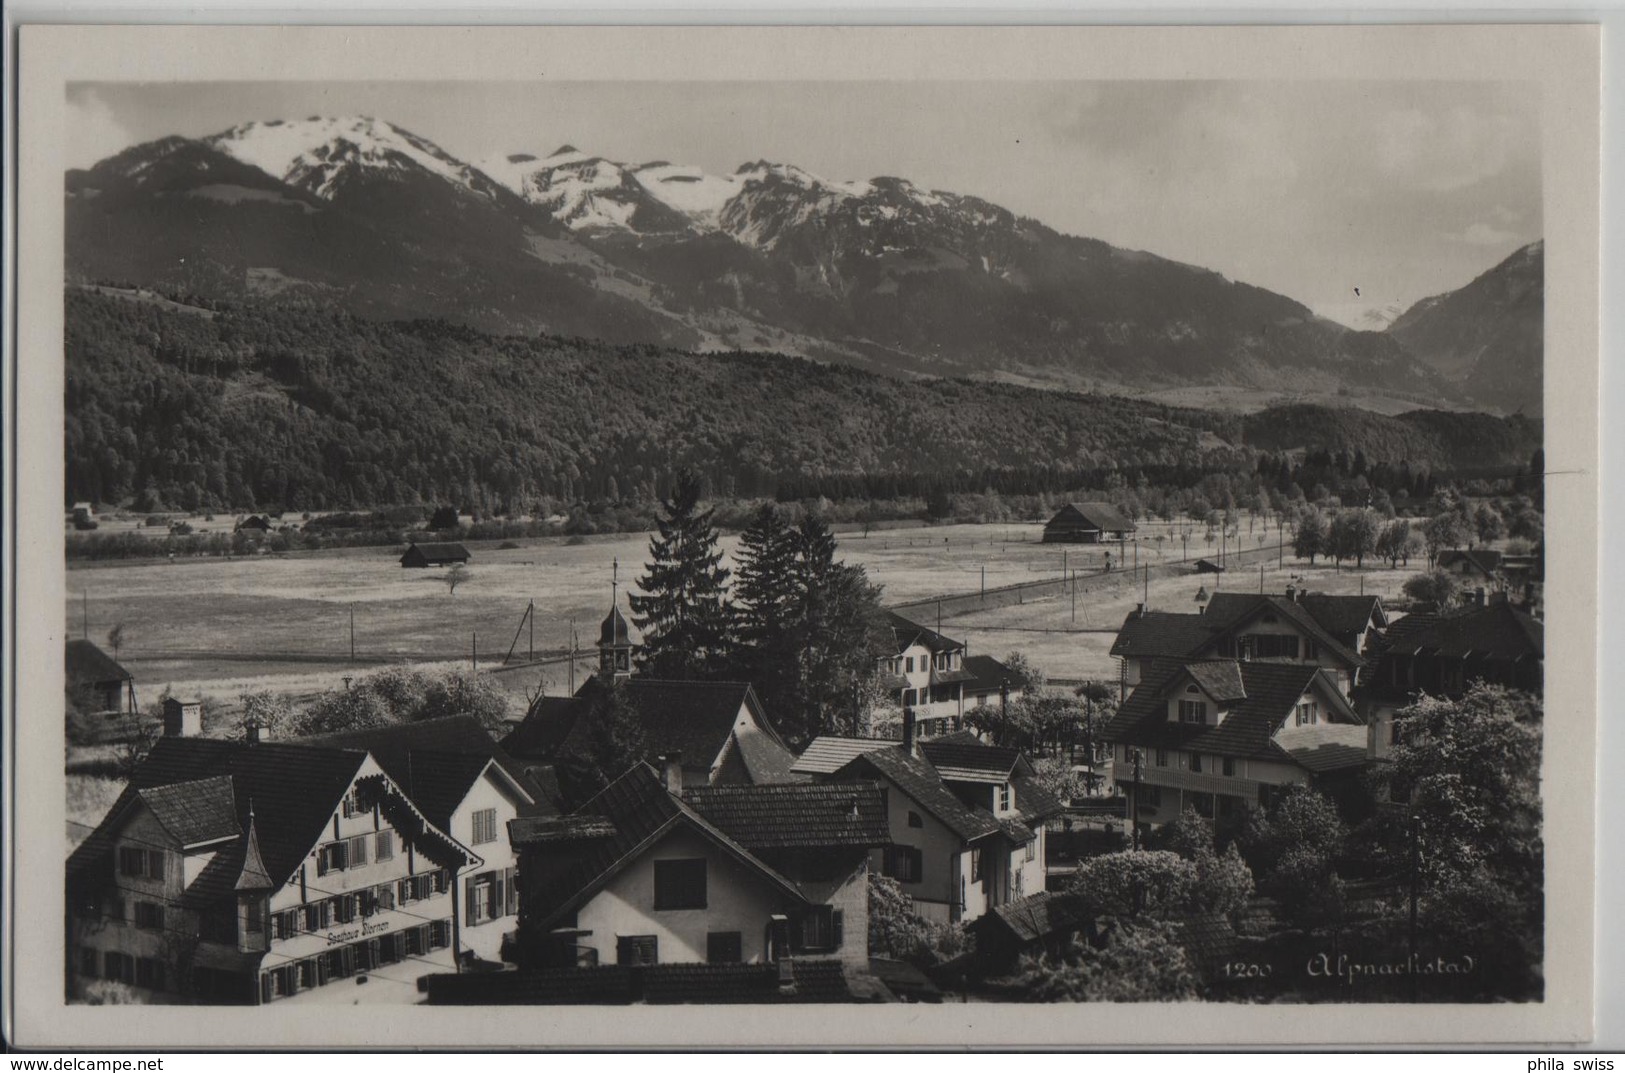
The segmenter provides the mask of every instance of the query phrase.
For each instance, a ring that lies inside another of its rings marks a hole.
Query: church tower
[[[606,682],[624,680],[632,675],[632,657],[635,647],[630,625],[618,607],[618,561],[615,565],[616,582],[612,582],[612,605],[609,614],[602,622],[598,641],[600,678]]]

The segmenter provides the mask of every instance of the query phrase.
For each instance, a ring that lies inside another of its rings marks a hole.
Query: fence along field
[[[113,625],[124,626],[118,657],[136,675],[143,704],[166,687],[229,701],[246,687],[315,693],[338,685],[344,674],[397,662],[459,663],[494,670],[511,648],[516,662],[544,661],[544,669],[507,675],[516,691],[532,689],[545,669],[550,693],[566,691],[572,628],[589,656],[608,603],[614,562],[623,594],[644,567],[648,535],[623,533],[572,544],[559,537],[521,540],[517,549],[470,542],[473,559],[453,594],[441,569],[402,569],[397,548],[376,548],[239,558],[117,562],[69,570],[65,615],[70,637],[86,636],[104,646]],[[1408,573],[1369,563],[1364,571],[1309,568],[1277,550],[1278,529],[1243,519],[1226,575],[1195,575],[1182,557],[1219,559],[1219,543],[1207,546],[1200,525],[1142,524],[1140,545],[1042,545],[1040,523],[965,525],[840,533],[840,554],[884,586],[884,601],[927,625],[936,625],[940,598],[943,629],[980,652],[1001,656],[1022,648],[1050,675],[1064,678],[1111,677],[1110,634],[1148,591],[1152,605],[1169,611],[1190,608],[1198,585],[1257,591],[1261,560],[1266,588],[1278,592],[1294,575],[1325,591],[1373,591],[1391,597]],[[535,601],[534,623],[521,623],[529,602]],[[1149,589],[1134,564],[1150,567]],[[738,538],[728,535],[722,545],[731,555]]]

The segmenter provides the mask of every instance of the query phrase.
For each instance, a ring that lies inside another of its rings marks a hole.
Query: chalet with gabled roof
[[[87,638],[66,641],[65,662],[68,690],[87,699],[96,712],[134,714],[137,709],[132,674]]]
[[[1369,761],[1366,721],[1353,708],[1331,670],[1302,662],[1225,659],[1155,659],[1145,662],[1140,682],[1100,733],[1112,746],[1117,786],[1127,794],[1137,823],[1154,827],[1177,818],[1188,805],[1206,817],[1222,820],[1238,815],[1243,803],[1267,805],[1282,788],[1355,773]],[[1140,753],[1137,779],[1134,752]]]
[[[1041,539],[1042,543],[1083,543],[1090,544],[1126,540],[1136,529],[1135,523],[1112,505],[1102,502],[1067,503],[1046,523]]]
[[[483,866],[462,876],[460,953],[489,963],[501,962],[504,943],[516,926],[518,859],[506,837],[508,821],[520,815],[550,814],[555,811],[544,792],[471,716],[452,717],[299,739],[294,743],[367,751],[433,824],[463,841],[482,856]]]
[[[668,762],[660,771],[639,763],[572,814],[564,817],[515,819],[509,829],[525,873],[520,941],[527,968],[607,965],[638,967],[676,963],[759,964],[806,956],[858,961],[867,957],[867,853],[888,840],[883,799],[877,786],[820,787],[809,785],[694,787],[684,794],[680,765]]]
[[[400,561],[402,568],[412,568],[443,567],[468,563],[472,556],[463,544],[456,542],[415,542],[410,544]]]
[[[69,991],[81,997],[110,984],[124,987],[136,1001],[158,1003],[351,1003],[356,983],[366,983],[368,1001],[418,1002],[415,980],[425,966],[454,970],[459,947],[458,876],[480,867],[481,856],[428,819],[366,750],[166,737],[154,746],[108,814],[67,860]]]
[[[907,728],[904,741],[853,746],[866,740],[817,738],[807,752],[819,759],[802,767],[824,782],[878,781],[886,787],[887,817],[893,845],[873,851],[870,868],[897,880],[921,916],[946,922],[971,921],[993,907],[1045,886],[1045,821],[1060,813],[1062,805],[1033,781],[1031,767],[1017,751],[986,745],[965,731],[917,744]],[[841,753],[851,753],[851,758],[832,771],[823,770]]]
[[[978,682],[976,675],[964,666],[966,647],[964,643],[950,638],[891,611],[882,613],[882,623],[893,639],[892,650],[880,660],[880,683],[892,703],[916,715],[918,732],[921,737],[931,737],[957,730],[965,709],[965,685]]]

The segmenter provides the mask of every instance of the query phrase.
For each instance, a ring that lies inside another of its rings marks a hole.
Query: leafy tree
[[[1025,653],[1018,651],[1011,651],[1004,660],[1005,664],[1010,670],[1010,687],[1020,689],[1024,692],[1030,693],[1042,689],[1045,683],[1045,677],[1042,671],[1036,667]]]
[[[968,950],[971,941],[969,933],[963,926],[925,920],[915,914],[913,900],[895,879],[871,872],[868,877],[868,949],[870,956],[887,956],[927,967],[950,959]]]
[[[397,721],[393,712],[384,699],[375,691],[362,687],[349,689],[329,690],[303,711],[295,714],[288,722],[288,733],[295,737],[377,728],[391,725]]]
[[[1463,517],[1453,511],[1447,511],[1433,516],[1423,525],[1422,530],[1430,563],[1435,561],[1442,550],[1460,548],[1470,537]]]
[[[1472,517],[1472,528],[1480,543],[1488,544],[1506,535],[1507,529],[1502,515],[1488,503],[1479,503]]]
[[[1543,538],[1543,518],[1540,512],[1529,506],[1517,511],[1508,522],[1507,529],[1510,536],[1537,543]]]
[[[1409,577],[1402,587],[1403,595],[1414,601],[1432,603],[1441,610],[1448,609],[1456,603],[1461,593],[1461,584],[1456,576],[1446,571],[1437,570]]]
[[[470,578],[471,572],[467,566],[461,562],[451,564],[442,577],[442,581],[448,586],[448,594],[454,595],[457,587]]]
[[[233,728],[239,737],[244,737],[250,727],[256,727],[274,739],[280,737],[286,733],[294,718],[294,712],[288,697],[268,691],[239,693],[240,714]]]
[[[610,684],[594,708],[587,738],[587,760],[595,788],[602,788],[645,759],[649,748],[635,700],[622,679]]]
[[[448,531],[458,529],[460,522],[459,514],[456,507],[451,505],[443,505],[435,509],[428,523],[428,529],[438,531]]]
[[[1067,887],[1067,893],[1077,898],[1085,911],[1094,916],[1117,916],[1136,917],[1142,914],[1172,911],[1187,905],[1197,881],[1197,871],[1194,864],[1167,850],[1137,851],[1130,850],[1091,858],[1082,863]]]
[[[1201,997],[1199,977],[1171,922],[1142,919],[1134,921],[1115,920],[1099,942],[1072,942],[1058,954],[1024,959],[1014,974],[1005,981],[1022,1000],[1033,1002],[1163,1002],[1188,1001]]]
[[[458,668],[446,671],[427,679],[421,703],[411,715],[411,722],[455,716],[468,716],[477,720],[492,737],[500,737],[508,731],[507,724],[512,715],[506,690],[491,677]]]
[[[125,625],[121,622],[114,625],[107,634],[107,641],[112,650],[113,657],[116,661],[125,635]]]
[[[1189,908],[1194,911],[1229,914],[1243,907],[1255,888],[1252,871],[1233,843],[1221,854],[1216,851],[1216,839],[1213,824],[1188,806],[1178,819],[1153,836],[1158,847],[1175,853],[1195,866],[1196,874],[1187,898]]]
[[[1067,757],[1041,757],[1032,761],[1034,783],[1063,802],[1087,796],[1088,788],[1084,775],[1076,771]]]
[[[1293,546],[1295,556],[1308,559],[1312,566],[1316,557],[1329,551],[1329,530],[1324,517],[1317,511],[1311,511],[1301,516],[1297,523]]]
[[[1373,512],[1363,509],[1339,511],[1332,524],[1329,536],[1331,552],[1339,561],[1350,557],[1356,560],[1357,567],[1363,567],[1363,558],[1375,551],[1379,532],[1378,522]]]
[[[1376,541],[1375,553],[1390,562],[1391,569],[1396,569],[1402,560],[1408,564],[1408,557],[1411,552],[1413,535],[1409,519],[1395,519],[1384,526]]]
[[[640,668],[649,677],[675,679],[704,678],[724,663],[732,644],[732,610],[726,597],[730,572],[720,565],[723,557],[710,510],[700,511],[701,482],[691,471],[681,474],[670,497],[661,501],[663,514],[657,521],[658,534],[650,540],[650,558],[645,575],[637,581],[643,593],[629,597],[634,620],[645,636],[639,655]]]

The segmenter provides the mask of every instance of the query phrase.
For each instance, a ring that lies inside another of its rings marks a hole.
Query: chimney
[[[172,697],[166,697],[163,702],[163,732],[165,736],[176,737],[189,737],[196,736],[202,731],[202,704],[201,700],[181,701]]]
[[[1143,602],[1137,603],[1137,616],[1142,617],[1147,613],[1147,605]]]
[[[245,737],[247,742],[251,744],[256,744],[268,739],[268,729],[256,720],[251,720],[244,724]]]
[[[1486,589],[1481,586],[1475,589],[1474,598],[1475,605],[1481,608],[1487,606],[1487,598]]]
[[[681,796],[683,791],[682,756],[681,752],[673,752],[660,757],[662,768],[662,781],[666,790],[673,795]]]
[[[905,706],[903,711],[902,744],[905,751],[912,754],[914,750],[916,727],[916,718],[912,706]]]
[[[1288,584],[1285,589],[1285,597],[1290,602],[1297,602],[1298,590],[1293,584]]]

